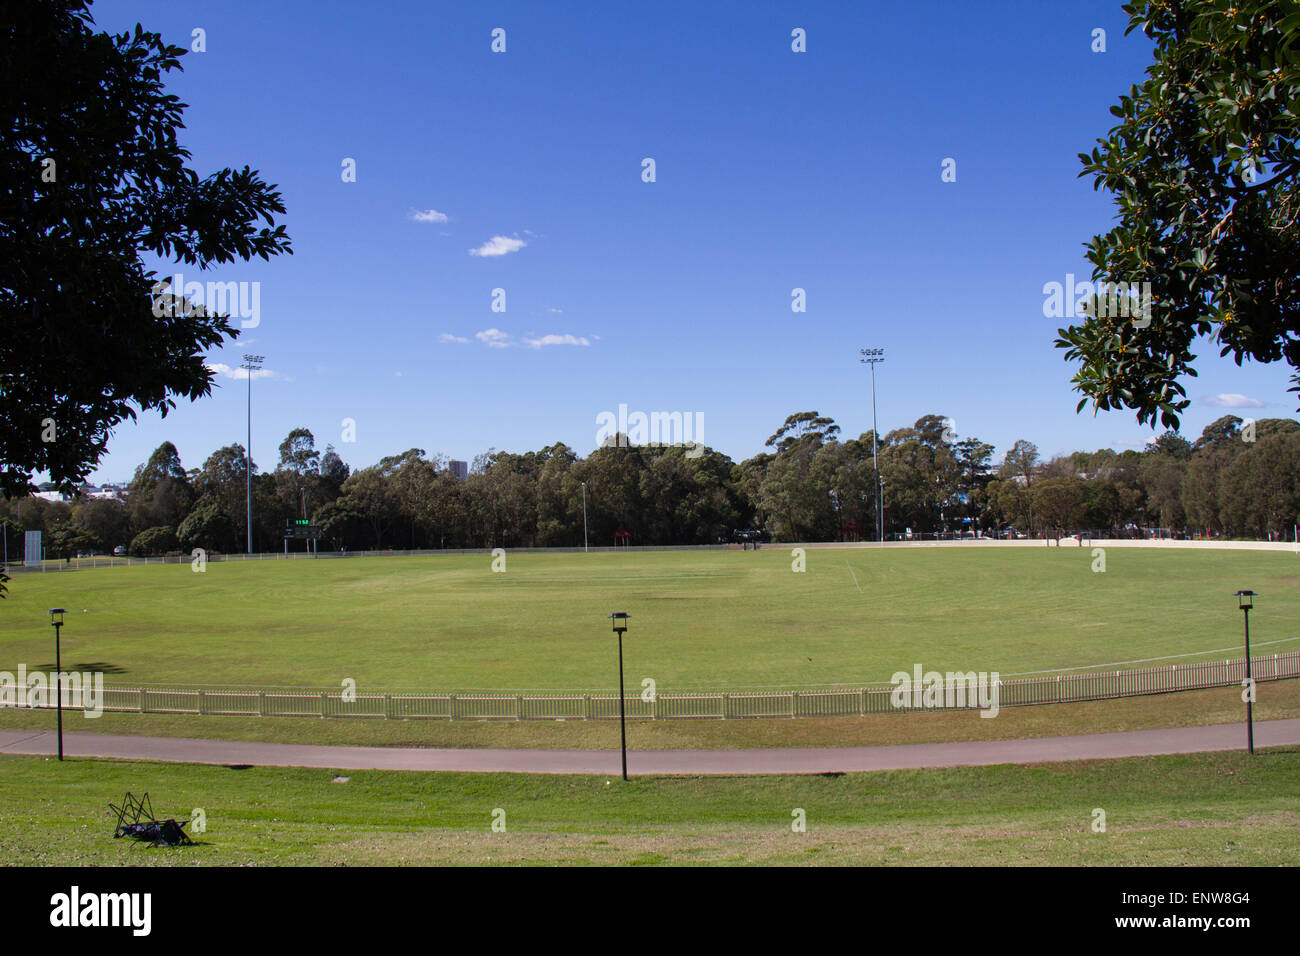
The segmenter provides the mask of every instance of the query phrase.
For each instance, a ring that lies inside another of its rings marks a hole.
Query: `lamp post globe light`
[[[623,781],[628,781],[625,721],[624,678],[623,667],[622,640],[623,634],[627,631],[630,614],[623,612],[615,612],[609,616],[613,623],[612,627],[618,638],[619,658],[619,702],[622,764],[622,777]]]
[[[1239,607],[1243,613],[1245,642],[1246,695],[1248,750],[1253,756],[1253,701],[1255,694],[1255,690],[1251,667],[1251,659],[1249,639],[1249,612],[1253,606],[1253,597],[1257,595],[1252,590],[1240,590],[1234,594],[1239,598]]]
[[[47,611],[51,618],[51,623],[56,629],[56,676],[57,688],[56,695],[58,754],[58,760],[63,761],[62,712],[62,680],[60,642],[61,628],[64,623],[65,610],[61,608],[54,608]]]
[[[876,533],[878,542],[883,542],[883,505],[881,499],[881,486],[877,461],[877,448],[878,440],[876,418],[876,404],[875,365],[884,361],[884,348],[875,349],[860,349],[860,362],[870,366],[872,379],[873,447],[873,468],[875,489],[876,511]]]

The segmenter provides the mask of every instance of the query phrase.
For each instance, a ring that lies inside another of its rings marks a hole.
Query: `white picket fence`
[[[101,706],[104,712],[217,716],[480,720],[598,720],[619,717],[618,692],[383,691],[312,688],[104,684]],[[700,719],[842,717],[914,710],[910,701],[896,708],[893,684],[873,684],[797,690],[767,688],[655,693],[650,700],[638,693],[626,694],[624,704],[628,717],[640,719]],[[1244,658],[1145,668],[999,680],[996,687],[999,707],[1105,700],[1182,691],[1240,686],[1245,676]],[[1252,657],[1252,675],[1258,683],[1300,677],[1300,651]],[[29,695],[27,686],[0,687],[0,706],[54,708],[54,693]],[[64,687],[63,707],[78,710],[96,705],[82,688]],[[975,708],[976,695],[972,694],[965,709]]]

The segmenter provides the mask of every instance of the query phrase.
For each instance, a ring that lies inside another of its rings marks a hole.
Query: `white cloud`
[[[248,381],[248,370],[242,367],[233,367],[224,363],[207,362],[204,366],[221,376],[240,381]],[[282,378],[280,374],[272,370],[263,368],[263,369],[254,370],[252,375],[253,379]]]
[[[534,349],[539,349],[545,346],[565,345],[586,347],[592,344],[588,338],[569,334],[548,334],[537,336],[525,336],[516,341],[510,334],[496,328],[490,328],[475,333],[475,339],[491,348],[509,348],[522,344]],[[440,341],[447,342],[466,343],[467,339],[447,334],[440,335]]]
[[[402,377],[402,372],[397,370],[394,374],[395,377]]]
[[[468,338],[462,337],[447,333],[444,333],[439,336],[439,342],[443,343],[468,344],[470,340]]]
[[[434,209],[428,209],[423,211],[413,211],[411,217],[414,221],[424,223],[444,223],[448,222],[448,216]]]
[[[499,329],[493,328],[476,332],[476,338],[490,347],[503,348],[510,346],[510,336]]]
[[[590,346],[590,341],[584,337],[579,337],[569,334],[548,334],[535,338],[524,338],[523,342],[531,348],[539,348],[552,345]]]
[[[563,310],[558,308],[552,307],[547,307],[547,311],[553,313],[562,314]]]
[[[1263,408],[1268,407],[1265,402],[1237,393],[1221,393],[1209,396],[1202,399],[1203,403],[1212,407],[1227,408]]]
[[[496,235],[476,249],[469,249],[469,255],[487,257],[503,256],[509,253],[517,251],[527,244],[524,240]]]

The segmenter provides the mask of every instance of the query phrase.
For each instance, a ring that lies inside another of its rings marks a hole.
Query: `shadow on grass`
[[[127,669],[111,663],[95,661],[97,662],[81,662],[74,664],[65,665],[65,672],[97,672],[105,674],[122,674],[127,673]],[[52,672],[56,669],[54,662],[47,662],[33,666],[32,671],[47,671]]]

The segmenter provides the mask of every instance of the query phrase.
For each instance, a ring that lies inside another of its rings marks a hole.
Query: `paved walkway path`
[[[1029,763],[1245,749],[1244,723],[1225,725],[1016,740],[819,749],[683,750],[633,751],[628,754],[629,774],[648,775],[753,774],[854,772],[910,768]],[[617,751],[448,749],[325,746],[218,740],[64,733],[65,755],[228,765],[287,766],[355,770],[365,769],[580,774],[619,774],[621,757]],[[52,732],[0,731],[0,753],[55,755],[57,738]],[[1255,722],[1255,743],[1262,747],[1300,744],[1300,718]]]

